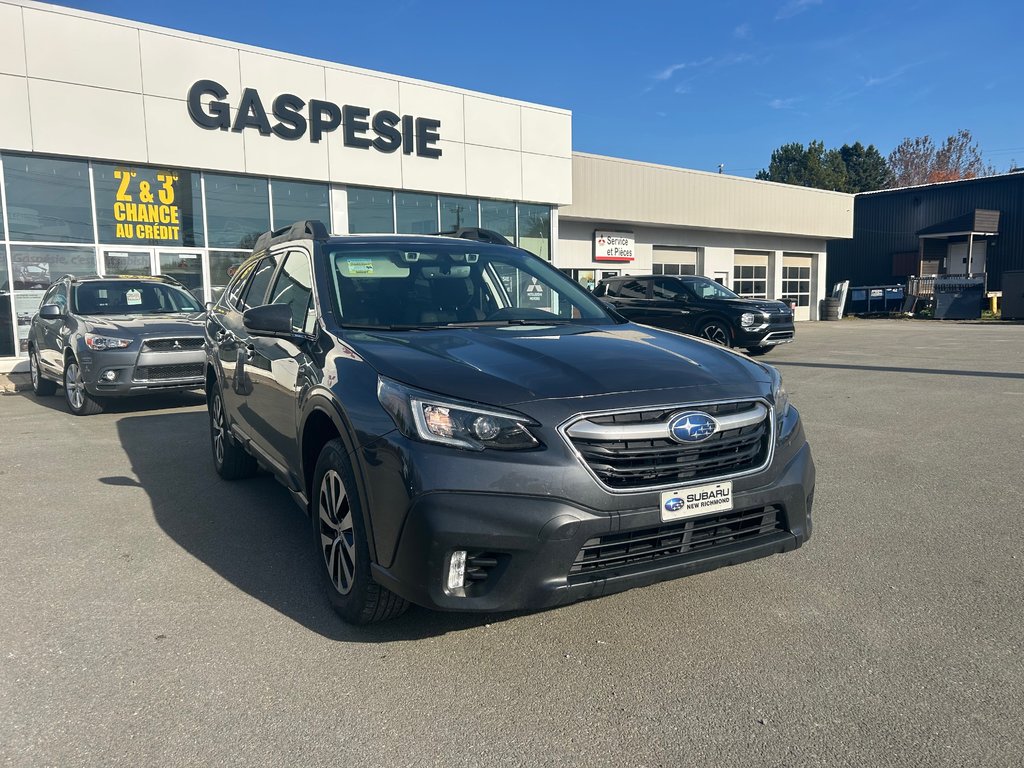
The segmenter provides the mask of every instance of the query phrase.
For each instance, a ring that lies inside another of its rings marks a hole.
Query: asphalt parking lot
[[[779,367],[804,420],[818,467],[814,539],[793,553],[538,614],[471,616],[412,610],[394,623],[350,629],[335,618],[319,589],[304,520],[283,489],[267,477],[232,485],[218,480],[210,462],[204,401],[198,395],[130,402],[97,417],[72,418],[60,397],[38,400],[28,393],[0,397],[0,755],[6,765],[246,765],[799,766],[1019,766],[1024,743],[1024,326],[903,321],[845,321],[801,325],[797,342],[764,358]]]

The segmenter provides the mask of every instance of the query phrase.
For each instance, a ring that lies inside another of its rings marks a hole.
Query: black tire
[[[39,397],[50,396],[54,395],[58,387],[57,383],[43,377],[38,362],[38,355],[35,349],[32,349],[29,356],[31,381],[34,394]]]
[[[326,443],[320,454],[315,471],[310,504],[313,542],[324,588],[335,611],[348,623],[359,625],[374,623],[397,617],[409,607],[407,601],[372,580],[368,542],[364,525],[361,501],[356,490],[352,468],[339,439]]]
[[[732,335],[731,330],[727,324],[718,320],[711,320],[704,323],[700,328],[697,335],[707,341],[726,347],[732,347]]]
[[[215,470],[221,478],[230,481],[249,478],[255,475],[258,470],[256,459],[245,451],[230,434],[227,428],[226,415],[224,411],[222,394],[219,383],[215,383],[208,399],[208,409],[210,426],[211,448]]]
[[[87,392],[77,359],[69,355],[65,363],[63,382],[65,394],[65,400],[72,414],[79,416],[86,416],[100,414],[103,409],[102,404]]]
[[[771,351],[772,347],[748,347],[746,350],[750,356],[762,356],[766,354]]]

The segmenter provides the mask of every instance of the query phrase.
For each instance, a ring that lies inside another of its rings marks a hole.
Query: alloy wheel
[[[729,342],[728,335],[724,328],[717,324],[710,324],[702,329],[701,336],[706,339],[716,344],[724,346],[728,346]]]
[[[39,387],[39,374],[37,357],[37,353],[33,351],[30,356],[30,373],[31,383],[34,390],[38,391]]]
[[[65,377],[66,396],[73,410],[82,410],[85,400],[85,391],[80,368],[77,362],[70,362],[67,367]]]
[[[341,594],[348,594],[352,589],[355,577],[356,551],[351,507],[344,485],[338,472],[330,468],[324,475],[320,487],[318,508],[319,520],[320,546],[329,575],[336,590]]]
[[[221,397],[219,393],[215,393],[212,402],[212,415],[211,426],[213,445],[216,463],[218,467],[222,466],[224,462],[224,454],[225,426],[223,407]]]

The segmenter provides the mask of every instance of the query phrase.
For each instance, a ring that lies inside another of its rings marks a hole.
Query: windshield
[[[384,243],[328,249],[335,309],[343,326],[398,330],[433,328],[457,325],[555,324],[562,323],[613,324],[617,322],[586,290],[541,260],[518,251],[476,243],[454,246],[440,241],[436,244],[416,244],[406,251],[402,244]]]
[[[701,277],[688,277],[681,280],[697,297],[704,299],[736,299],[740,297],[732,291],[719,283],[707,278]]]
[[[189,313],[201,312],[202,308],[194,297],[186,291],[168,284],[138,280],[113,280],[109,281],[90,281],[76,285],[73,292],[74,312],[84,315],[123,315]]]

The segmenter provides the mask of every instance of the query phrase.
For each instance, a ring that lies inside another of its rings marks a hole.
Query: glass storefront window
[[[53,281],[65,275],[89,275],[97,273],[96,252],[94,247],[18,245],[11,245],[11,251],[13,296],[17,319],[20,354],[27,354],[27,343],[29,326],[47,286]]]
[[[480,227],[497,232],[505,237],[511,242],[515,242],[515,203],[486,200],[481,200],[480,205]]]
[[[7,266],[6,247],[0,244],[0,357],[7,357],[16,355],[15,334],[12,312],[12,304],[13,296]]]
[[[398,192],[395,197],[397,232],[405,234],[435,234],[438,230],[437,205],[437,199],[435,195],[405,192]]]
[[[331,226],[329,195],[329,186],[322,184],[274,180],[272,184],[273,220],[275,229],[290,225],[295,222],[310,219],[321,221],[330,232]]]
[[[10,240],[50,242],[94,242],[88,163],[83,161],[8,154],[4,153],[3,158]]]
[[[452,197],[441,196],[440,200],[440,231],[448,232],[467,227],[479,227],[478,200],[474,198]]]
[[[270,229],[269,190],[267,179],[250,177],[206,173],[205,178],[205,187],[207,211],[208,239],[210,247],[252,249],[259,235]]]
[[[549,206],[526,204],[518,204],[519,224],[519,246],[524,249],[546,260],[551,260],[550,239],[550,210]]]
[[[93,162],[93,171],[99,239],[101,243],[119,243],[141,245],[204,246],[200,173],[183,170],[109,164]]]
[[[391,233],[395,232],[394,225],[393,192],[386,190],[352,187],[347,187],[348,205],[349,232],[353,234],[362,233]]]
[[[211,292],[212,300],[216,302],[224,289],[239,267],[251,254],[250,252],[236,251],[223,251],[211,250],[209,254],[210,268]]]

